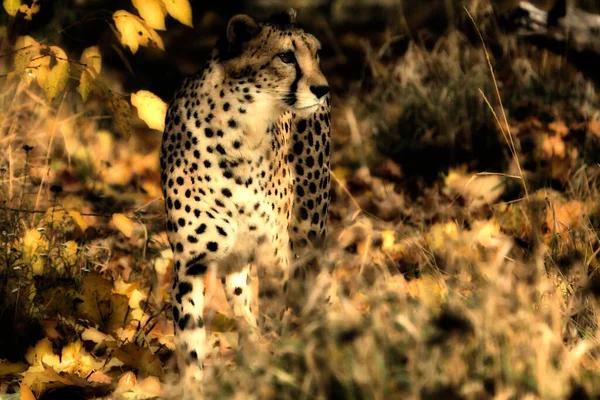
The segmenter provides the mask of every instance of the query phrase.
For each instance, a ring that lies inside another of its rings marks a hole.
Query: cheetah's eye
[[[287,51],[279,54],[278,55],[282,62],[286,63],[287,64],[292,64],[296,62],[296,58],[293,51]]]

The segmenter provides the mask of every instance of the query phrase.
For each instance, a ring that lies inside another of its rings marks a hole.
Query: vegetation
[[[325,46],[322,63],[333,90],[333,174],[329,237],[326,247],[297,262],[303,272],[293,316],[280,322],[278,331],[263,335],[259,347],[238,349],[238,338],[219,280],[208,279],[213,295],[207,307],[212,352],[207,361],[206,398],[332,398],[337,399],[434,398],[582,399],[600,397],[599,323],[600,175],[600,98],[596,90],[599,76],[585,75],[569,64],[569,58],[514,39],[499,28],[489,2],[474,1],[455,9],[455,20],[441,36],[422,40],[395,20],[382,29],[322,25],[316,17],[313,24]],[[5,1],[0,21],[1,87],[0,104],[0,391],[2,399],[63,398],[178,398],[177,373],[173,355],[173,329],[168,305],[173,258],[166,238],[158,159],[165,102],[176,82],[143,85],[170,74],[141,67],[141,60],[177,53],[179,29],[190,36],[192,20],[187,2],[133,1],[132,7],[98,15],[112,26],[112,45],[75,43],[50,33],[86,21],[79,13],[50,3]],[[227,17],[211,10],[194,11],[194,28],[204,34],[201,53],[206,54]],[[35,25],[47,7],[53,13]]]

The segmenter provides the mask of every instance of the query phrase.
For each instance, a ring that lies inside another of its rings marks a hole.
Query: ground
[[[300,261],[306,274],[297,298],[299,313],[280,327],[281,333],[265,336],[259,349],[237,351],[237,335],[219,282],[208,282],[216,289],[205,316],[211,330],[206,389],[209,398],[504,398],[582,399],[600,396],[598,297],[600,293],[599,261],[600,99],[597,92],[598,76],[583,75],[568,59],[495,30],[482,13],[473,15],[486,47],[468,18],[459,14],[456,28],[424,41],[395,34],[401,29],[390,22],[385,29],[335,27],[324,37],[323,69],[332,87],[332,199],[327,247]],[[47,101],[42,90],[23,77],[5,76],[0,101],[0,299],[0,393],[47,398],[77,394],[87,397],[144,398],[174,394],[173,325],[167,310],[173,258],[166,238],[158,159],[161,133],[134,116],[126,133],[116,110],[128,102],[96,93],[84,105],[74,83],[56,99]],[[112,64],[103,69],[108,87],[120,94],[136,80]],[[211,31],[216,15],[206,12],[197,24]]]

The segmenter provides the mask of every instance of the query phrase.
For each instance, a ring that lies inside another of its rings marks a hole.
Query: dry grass
[[[207,398],[272,399],[501,398],[586,398],[600,395],[598,296],[600,292],[598,252],[600,166],[593,160],[600,143],[600,102],[591,82],[567,66],[563,59],[507,40],[502,43],[504,58],[489,53],[457,32],[452,32],[430,52],[412,44],[402,58],[385,61],[375,56],[367,62],[381,74],[372,90],[335,98],[333,179],[330,238],[325,248],[298,263],[307,273],[295,306],[299,313],[280,326],[277,334],[266,335],[260,349],[230,350],[215,342],[205,387]],[[176,375],[171,357],[172,338],[165,306],[170,285],[170,254],[165,237],[158,179],[157,134],[139,131],[128,141],[114,134],[101,98],[84,108],[72,93],[48,105],[37,90],[6,80],[0,105],[0,289],[3,342],[12,346],[0,356],[15,364],[36,341],[48,336],[58,348],[85,336],[83,351],[103,365],[116,358],[129,360],[105,373],[115,382],[125,370],[167,381]],[[113,321],[130,295],[110,293],[97,321],[81,291],[90,270],[135,284],[143,299],[136,307],[130,301],[123,320]],[[213,330],[231,334],[231,325],[216,300],[211,307]],[[130,345],[150,351],[143,362],[116,354]],[[9,373],[0,379],[0,391],[13,392],[22,376]],[[89,340],[90,327],[112,335],[114,342]],[[125,228],[111,219],[114,213],[126,213],[131,225]],[[77,216],[64,214],[62,210],[80,212],[83,225]]]

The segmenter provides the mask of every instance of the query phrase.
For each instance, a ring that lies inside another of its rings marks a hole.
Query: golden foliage
[[[131,93],[131,104],[136,107],[139,117],[147,124],[149,128],[161,131],[164,131],[164,125],[167,109],[167,104],[157,96],[150,92],[145,90],[141,90],[136,93]]]
[[[163,1],[159,0],[131,0],[134,6],[143,20],[147,23],[149,27],[158,30],[166,30],[165,19],[167,12],[166,7]]]
[[[189,27],[193,27],[192,20],[192,11],[189,0],[162,0],[166,7],[168,14],[181,23]]]
[[[78,87],[77,88],[78,93],[81,95],[83,101],[86,102],[93,88],[92,84],[100,73],[102,65],[102,57],[98,46],[91,46],[84,50],[80,58],[80,63],[86,66],[82,69]]]
[[[133,54],[135,54],[140,46],[151,47],[156,47],[164,51],[164,45],[162,39],[155,30],[150,27],[140,18],[124,10],[118,10],[113,15],[113,20],[119,34],[119,38],[122,44],[130,49]]]

